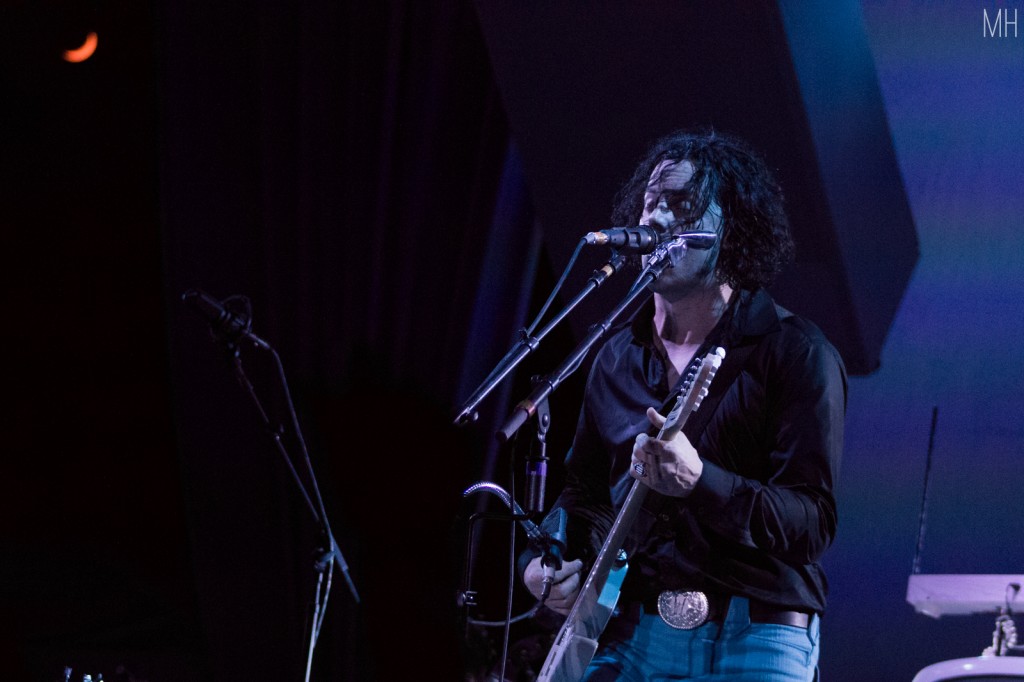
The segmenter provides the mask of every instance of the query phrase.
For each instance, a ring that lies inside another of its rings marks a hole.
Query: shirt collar
[[[723,343],[727,346],[738,346],[780,329],[780,311],[766,290],[762,288],[754,290],[738,290],[718,325],[708,339],[721,339],[715,343]],[[650,348],[653,344],[653,327],[654,303],[652,297],[638,311],[630,324],[634,342]]]

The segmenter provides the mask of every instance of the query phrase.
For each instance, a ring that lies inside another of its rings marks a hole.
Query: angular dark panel
[[[894,151],[858,4],[846,1],[825,4],[753,2],[584,3],[561,0],[539,3],[487,1],[475,3],[514,136],[520,149],[535,206],[555,268],[563,268],[584,233],[607,227],[613,195],[649,143],[672,130],[707,124],[745,138],[762,153],[782,183],[798,249],[797,262],[773,287],[774,296],[784,305],[816,321],[839,348],[852,375],[865,375],[877,369],[884,340],[918,257],[917,238]],[[579,337],[590,324],[602,319],[622,297],[632,277],[622,273],[582,304],[570,318]],[[566,297],[576,293],[607,254],[591,254],[577,265],[565,288]]]

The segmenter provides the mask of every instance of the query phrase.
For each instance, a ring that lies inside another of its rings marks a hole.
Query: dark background
[[[481,479],[516,488],[520,460],[496,449],[491,434],[536,374],[554,369],[614,294],[601,292],[481,405],[479,423],[456,429],[451,418],[536,312],[582,233],[605,226],[613,192],[650,139],[676,126],[712,123],[754,139],[783,177],[803,250],[778,295],[825,326],[854,369],[840,496],[840,534],[825,563],[833,587],[820,664],[826,680],[906,680],[929,662],[978,654],[991,641],[991,615],[926,618],[904,600],[916,548],[932,414],[938,408],[921,566],[923,573],[1022,573],[1019,473],[1024,279],[1020,269],[1023,160],[1019,121],[1024,95],[1024,38],[983,36],[982,8],[870,0],[815,16],[794,3],[734,6],[651,4],[652,24],[633,8],[555,2],[514,14],[520,3],[152,2],[50,2],[7,2],[0,13],[0,184],[2,195],[7,473],[0,522],[0,656],[9,675],[49,682],[68,666],[109,679],[298,679],[303,672],[317,533],[312,517],[233,371],[228,350],[179,299],[188,288],[250,299],[254,330],[279,354],[334,531],[362,600],[358,607],[337,575],[315,660],[314,679],[455,679],[492,663],[500,628],[466,638],[454,596],[468,582],[480,592],[477,618],[500,620],[505,608],[508,523],[482,525],[473,571],[463,570],[469,514],[499,506],[461,494]],[[243,346],[238,357],[274,423],[288,424],[287,402],[271,355]],[[576,375],[553,396],[549,453],[557,465],[573,426],[581,377]],[[79,65],[60,59],[92,29],[100,35],[97,53]],[[575,267],[588,274],[607,254],[591,253]],[[536,627],[518,622],[512,637],[530,643]],[[289,427],[282,442],[301,461],[302,448]],[[513,612],[529,606],[516,587]]]

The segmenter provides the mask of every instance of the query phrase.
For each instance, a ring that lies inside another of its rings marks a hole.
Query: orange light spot
[[[63,56],[65,61],[73,63],[80,63],[90,58],[95,51],[98,43],[98,35],[94,32],[90,32],[81,46],[75,49],[64,51]]]

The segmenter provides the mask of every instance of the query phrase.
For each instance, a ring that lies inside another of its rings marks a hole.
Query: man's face
[[[694,167],[688,160],[676,161],[663,161],[654,168],[649,179],[639,224],[652,226],[661,234],[675,234],[694,231],[708,231],[721,235],[722,220],[720,207],[713,200],[705,213],[696,224],[690,225],[685,224],[697,199],[686,185],[693,175]],[[708,250],[686,249],[674,246],[669,255],[673,263],[649,288],[669,298],[687,293],[695,289],[714,285],[714,269],[719,251],[718,243]]]

